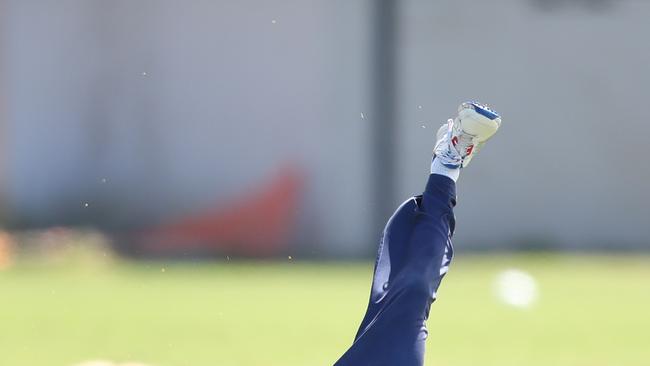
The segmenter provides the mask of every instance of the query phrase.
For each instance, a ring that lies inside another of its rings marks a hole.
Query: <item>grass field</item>
[[[71,264],[20,264],[0,273],[0,366],[68,366],[87,359],[137,360],[159,366],[290,366],[331,365],[350,343],[366,305],[371,267],[370,263],[237,262],[190,264],[95,262]],[[468,256],[460,254],[444,283],[430,318],[427,365],[454,366],[496,365],[501,366],[592,366],[609,365],[650,366],[650,257],[561,256]],[[492,292],[494,278],[502,270],[515,267],[527,271],[538,280],[540,295],[538,302],[529,309],[515,309],[500,303]]]

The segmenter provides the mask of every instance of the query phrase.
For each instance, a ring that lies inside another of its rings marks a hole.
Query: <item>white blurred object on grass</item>
[[[532,275],[521,270],[515,269],[508,269],[499,273],[495,282],[495,293],[498,299],[507,305],[519,308],[528,308],[536,302],[539,296],[539,292],[537,282]]]

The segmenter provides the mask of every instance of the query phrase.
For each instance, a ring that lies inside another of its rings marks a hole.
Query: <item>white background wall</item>
[[[636,1],[603,2],[591,1],[547,1],[551,6],[545,11],[536,6],[540,1],[501,0],[489,3],[467,0],[445,2],[445,7],[431,2],[410,0],[405,3],[402,21],[401,106],[401,162],[427,154],[431,144],[421,130],[420,120],[426,120],[432,128],[451,114],[457,101],[469,98],[491,103],[504,117],[503,128],[459,180],[458,241],[463,246],[518,246],[526,239],[571,247],[639,245],[649,249],[650,225],[650,165],[645,160],[650,129],[644,110],[647,103],[647,86],[650,82],[649,3]],[[403,195],[421,186],[418,173],[428,164],[422,158],[420,163],[403,164],[401,191]]]
[[[120,227],[155,221],[229,200],[270,178],[287,161],[306,169],[308,185],[295,241],[312,253],[360,254],[372,247],[379,235],[371,231],[369,128],[373,128],[369,100],[371,8],[368,1],[163,1],[2,0],[2,60],[7,108],[3,151],[5,200],[15,218],[38,224],[97,222]],[[607,246],[647,246],[650,233],[650,165],[645,162],[648,128],[645,105],[650,77],[649,2],[621,1],[593,8],[586,2],[548,2],[557,5],[541,9],[536,1],[504,0],[489,3],[467,0],[437,2],[409,0],[400,2],[398,121],[399,193],[395,203],[423,189],[436,127],[452,114],[460,101],[473,98],[490,103],[505,116],[502,130],[460,178],[457,247],[517,247],[535,242],[570,247]],[[83,202],[92,202],[92,210],[81,210]]]

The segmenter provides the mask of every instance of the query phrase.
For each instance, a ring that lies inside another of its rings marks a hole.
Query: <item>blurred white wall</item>
[[[117,227],[147,223],[186,213],[237,197],[267,180],[286,163],[302,167],[308,178],[295,241],[312,253],[360,254],[373,246],[379,234],[370,231],[370,130],[369,89],[371,12],[370,1],[256,1],[92,0],[32,1],[0,0],[3,45],[0,53],[6,109],[3,192],[15,218],[37,224],[86,223],[98,222]],[[615,2],[559,1],[498,0],[490,3],[468,0],[436,2],[411,0],[400,2],[398,124],[399,200],[423,189],[436,127],[452,115],[458,102],[472,98],[490,103],[505,116],[502,130],[460,178],[457,246],[470,248],[511,247],[533,243],[575,247],[647,247],[650,234],[649,164],[644,163],[645,137],[650,131],[643,112],[650,59],[648,43],[650,3],[628,0]]]
[[[5,189],[13,214],[24,221],[46,224],[100,220],[120,226],[136,225],[188,213],[241,196],[270,180],[284,165],[293,164],[307,172],[307,188],[296,240],[330,252],[358,252],[368,237],[364,197],[367,173],[367,122],[359,116],[365,107],[368,22],[365,2],[326,1],[236,2],[194,1],[17,1],[6,0],[6,45],[1,54],[6,63],[9,114],[7,183]]]
[[[401,126],[400,161],[411,161],[427,154],[431,148],[430,140],[420,127],[425,123],[430,131],[454,112],[453,106],[461,99],[475,99],[491,103],[504,117],[503,128],[462,175],[459,182],[458,233],[456,241],[460,247],[518,246],[527,241],[579,248],[607,246],[614,249],[627,246],[650,248],[650,194],[647,190],[650,179],[650,164],[644,162],[650,125],[644,113],[650,80],[650,45],[647,40],[650,29],[650,3],[635,1],[577,1],[571,0],[537,1],[503,0],[488,2],[467,0],[447,1],[444,6],[434,2],[410,0],[405,2],[402,17],[400,87]],[[429,162],[422,157],[418,162],[404,164],[400,177],[402,196],[422,186],[419,175]]]

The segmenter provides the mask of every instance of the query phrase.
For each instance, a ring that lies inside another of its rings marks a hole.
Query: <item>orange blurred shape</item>
[[[0,270],[5,269],[10,267],[13,262],[13,255],[14,241],[12,235],[4,231],[0,231]]]
[[[282,169],[278,176],[269,182],[264,182],[255,191],[245,194],[229,203],[221,204],[212,209],[167,223],[146,231],[140,235],[139,240],[145,252],[165,253],[188,252],[201,250],[226,252],[235,254],[260,256],[275,254],[288,245],[295,220],[295,213],[298,207],[300,193],[303,186],[303,176],[294,168]]]

